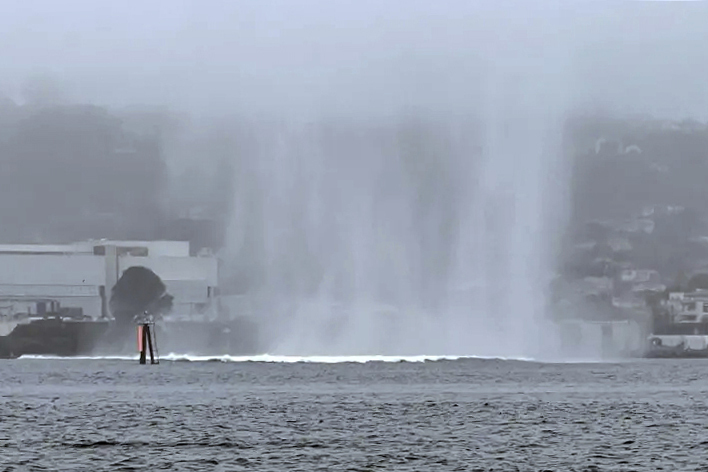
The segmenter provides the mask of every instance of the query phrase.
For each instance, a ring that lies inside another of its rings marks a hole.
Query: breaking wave
[[[531,362],[535,359],[524,358],[483,357],[479,356],[428,356],[424,355],[406,356],[373,355],[347,356],[293,356],[265,354],[248,356],[215,355],[196,355],[171,353],[160,357],[160,361],[168,362],[235,362],[280,363],[315,363],[324,364],[384,362],[388,363],[405,362],[426,362],[464,360],[465,359],[523,361]],[[137,361],[139,356],[81,356],[69,357],[34,355],[26,355],[19,358],[25,360],[100,360]]]

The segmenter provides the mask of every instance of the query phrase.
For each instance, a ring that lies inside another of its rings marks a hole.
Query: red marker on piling
[[[157,343],[154,331],[151,327],[154,323],[146,312],[143,318],[137,328],[137,345],[140,356],[139,362],[142,366],[147,363],[147,355],[149,350],[150,360],[150,364],[159,364],[159,358],[157,354]]]

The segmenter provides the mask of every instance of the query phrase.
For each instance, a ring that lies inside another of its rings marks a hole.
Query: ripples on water
[[[312,363],[259,362],[164,362],[158,366],[140,366],[133,360],[82,359],[78,360],[24,359],[0,362],[0,470],[61,470],[84,471],[117,470],[273,470],[348,470],[357,471],[390,470],[430,471],[451,470],[505,471],[708,470],[708,429],[705,419],[708,403],[707,363],[699,361],[642,361],[614,364],[546,364],[516,361],[465,359],[428,362]]]

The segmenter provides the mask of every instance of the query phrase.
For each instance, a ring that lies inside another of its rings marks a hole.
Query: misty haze
[[[578,229],[579,185],[570,184],[599,169],[578,170],[579,155],[612,133],[627,147],[639,141],[618,128],[640,126],[636,115],[655,120],[703,119],[708,99],[700,81],[707,59],[700,45],[706,29],[688,7],[655,4],[564,8],[518,4],[506,9],[481,4],[438,6],[422,3],[401,6],[272,2],[269,7],[215,2],[209,9],[183,1],[168,9],[158,3],[139,13],[127,6],[112,13],[81,2],[69,5],[4,6],[2,98],[3,239],[8,243],[58,243],[101,238],[119,240],[190,239],[193,253],[205,246],[219,253],[220,289],[231,316],[251,316],[259,326],[259,351],[281,354],[399,354],[537,356],[558,354],[560,335],[549,321],[551,289],[564,263],[559,252],[572,221]],[[679,204],[680,195],[649,195],[620,216],[630,217],[648,204]],[[592,217],[609,217],[620,202],[605,202],[606,210]],[[600,126],[610,119],[619,123],[607,133]],[[672,8],[673,22],[662,21],[665,9]],[[30,28],[42,28],[43,36],[29,34]],[[569,119],[582,129],[572,135]],[[636,166],[656,164],[650,156]]]
[[[7,378],[30,386],[40,399],[26,404],[35,416],[53,390],[47,376],[60,364],[78,397],[57,396],[68,412],[81,410],[90,397],[115,394],[124,410],[100,410],[125,427],[131,392],[152,382],[154,391],[134,393],[147,409],[159,405],[212,426],[198,408],[242,417],[251,432],[240,434],[235,420],[224,428],[217,456],[180,450],[179,426],[159,438],[183,460],[242,467],[264,465],[260,457],[292,440],[298,448],[323,447],[351,427],[381,433],[367,448],[407,446],[398,462],[385,454],[356,466],[431,470],[480,463],[488,470],[496,439],[508,447],[500,466],[569,467],[558,447],[525,453],[526,444],[553,444],[549,431],[569,438],[589,462],[605,467],[627,457],[592,455],[598,427],[628,448],[648,425],[665,421],[654,384],[673,395],[668,376],[686,386],[708,352],[708,9],[700,2],[581,2],[269,1],[38,1],[0,3],[0,357],[26,363],[21,374],[10,363],[0,366]],[[442,435],[441,456],[383,432],[398,416],[412,435],[431,434],[425,423],[477,417]],[[81,387],[82,371],[110,371],[151,360],[174,365],[174,379],[152,377],[151,366],[93,379],[93,388]],[[136,456],[124,456],[125,466],[179,468],[178,461],[150,457],[149,427],[135,437]],[[71,428],[77,440],[57,440],[57,449],[126,446],[118,430],[98,440]],[[530,418],[528,440],[505,428],[489,429],[499,415]],[[694,433],[684,399],[672,404],[677,440]],[[324,468],[332,471],[351,463],[351,444],[331,452]],[[54,439],[26,434],[13,445],[16,464],[25,459],[20,446]],[[634,450],[635,469],[650,470],[659,462]],[[614,424],[643,408],[642,419],[623,430]],[[423,402],[435,411],[433,418],[408,409]],[[471,450],[464,437],[495,437]],[[708,390],[702,381],[686,388],[697,398]],[[232,462],[227,448],[242,448],[242,462]],[[294,430],[279,426],[281,414],[298,423]],[[294,463],[275,457],[270,464],[278,471]],[[206,390],[197,408],[190,385]],[[212,438],[185,441],[213,448]],[[18,407],[2,400],[0,414]],[[576,419],[594,430],[578,432]]]

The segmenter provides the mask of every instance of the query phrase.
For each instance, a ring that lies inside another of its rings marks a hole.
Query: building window
[[[703,303],[703,311],[704,313],[708,313],[708,303]]]
[[[695,311],[696,309],[696,303],[694,302],[690,302],[685,305],[687,311]]]

